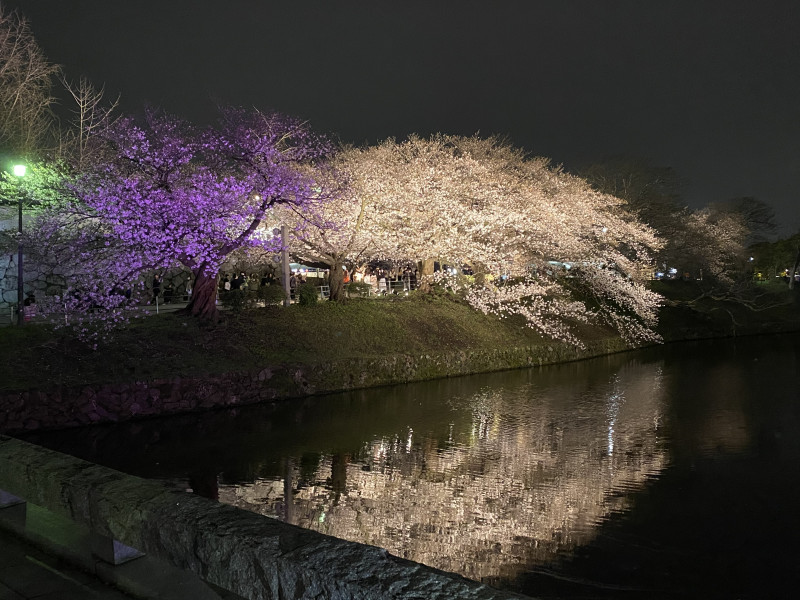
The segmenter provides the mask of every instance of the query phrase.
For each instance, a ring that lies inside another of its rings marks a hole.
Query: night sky
[[[533,154],[549,157],[572,172],[595,160],[621,155],[643,159],[656,166],[672,166],[685,181],[684,199],[694,207],[739,196],[754,196],[774,206],[784,234],[800,229],[800,205],[796,198],[800,176],[800,3],[796,0],[648,0],[396,1],[381,2],[230,0],[0,0],[6,8],[19,7],[31,22],[36,38],[51,61],[62,65],[71,79],[85,75],[114,94],[121,93],[124,111],[137,112],[148,102],[195,121],[211,121],[217,103],[272,108],[305,118],[315,128],[349,143],[373,143],[389,137],[403,138],[410,133],[501,134]]]

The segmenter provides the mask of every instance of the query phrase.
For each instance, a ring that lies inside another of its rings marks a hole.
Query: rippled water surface
[[[279,404],[32,436],[28,439],[131,473],[161,480],[237,506],[335,536],[387,548],[391,553],[500,587],[543,597],[604,598],[791,598],[800,580],[800,404],[797,387],[800,341],[795,335],[677,345],[564,365],[333,395]]]

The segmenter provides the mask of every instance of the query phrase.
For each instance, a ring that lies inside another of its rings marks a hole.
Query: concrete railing
[[[453,599],[497,600],[522,597],[393,556],[382,549],[341,540],[183,492],[170,491],[159,483],[135,477],[5,436],[0,436],[0,490],[7,506],[25,500],[88,528],[96,539],[109,541],[98,545],[100,554],[111,552],[110,560],[132,558],[138,551],[152,555],[180,569],[191,571],[207,582],[245,598],[258,599]]]

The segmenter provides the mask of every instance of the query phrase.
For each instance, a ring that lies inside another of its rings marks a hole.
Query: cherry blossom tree
[[[477,284],[463,290],[468,300],[477,308],[502,315],[523,314],[531,326],[551,336],[579,343],[569,330],[570,321],[600,319],[634,339],[652,339],[659,297],[646,289],[645,280],[650,271],[650,250],[660,245],[653,232],[630,215],[620,199],[595,191],[584,181],[551,166],[546,159],[527,157],[523,152],[499,140],[436,135],[427,140],[414,136],[402,143],[390,140],[371,148],[344,150],[336,160],[337,172],[345,174],[347,192],[326,206],[331,220],[345,220],[335,234],[307,235],[306,242],[315,242],[318,251],[326,242],[328,256],[351,257],[356,253],[397,261],[437,260],[457,268],[468,264],[477,275]]]
[[[625,200],[629,209],[637,218],[657,231],[664,244],[656,255],[657,263],[663,268],[672,267],[715,286],[732,285],[741,273],[742,261],[746,246],[767,239],[776,229],[774,212],[769,205],[755,198],[744,197],[713,203],[703,209],[689,209],[680,197],[682,181],[672,169],[655,167],[637,159],[614,159],[588,167],[582,174],[596,189],[619,197]]]
[[[711,203],[708,207],[713,215],[730,216],[742,226],[746,234],[743,244],[749,246],[767,241],[774,236],[778,229],[774,210],[768,203],[753,197],[739,197],[720,202]]]
[[[373,198],[364,192],[364,169],[369,151],[353,147],[347,147],[340,150],[316,169],[316,195],[319,200],[316,211],[306,212],[293,211],[289,206],[277,207],[273,214],[277,223],[291,225],[290,248],[292,255],[302,262],[326,265],[329,269],[330,300],[335,301],[344,301],[344,267],[354,268],[380,255],[384,255],[382,239],[373,226],[377,215],[384,207],[379,198]]]
[[[704,208],[691,211],[687,210],[681,215],[682,231],[671,238],[671,244],[677,249],[683,265],[687,271],[694,273],[701,279],[710,285],[729,287],[740,278],[746,250],[745,244],[748,234],[748,230],[740,215],[725,211],[719,211],[712,208]]]
[[[277,251],[275,240],[259,227],[273,207],[284,204],[299,212],[313,213],[319,201],[309,164],[328,153],[329,143],[312,133],[305,123],[281,114],[230,108],[222,111],[219,126],[202,130],[159,110],[147,110],[142,119],[122,118],[101,133],[113,159],[99,163],[72,187],[77,200],[50,213],[39,222],[39,247],[68,247],[62,269],[80,298],[104,309],[105,319],[114,320],[127,299],[123,293],[147,274],[181,265],[193,274],[192,297],[186,309],[189,314],[206,319],[217,319],[216,295],[219,267],[231,253],[257,247]]]

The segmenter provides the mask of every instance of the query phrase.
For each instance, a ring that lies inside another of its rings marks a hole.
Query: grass
[[[534,332],[516,323],[481,314],[462,303],[446,299],[418,297],[354,300],[345,305],[326,302],[310,306],[270,307],[225,314],[221,324],[207,325],[188,317],[172,313],[137,320],[96,351],[43,325],[33,325],[23,328],[7,327],[0,330],[0,389],[16,390],[58,385],[74,385],[253,370],[270,364],[293,363],[311,363],[336,359],[372,357],[400,353],[440,353],[462,348],[488,348],[538,344],[543,340]]]
[[[67,385],[91,384],[256,370],[265,366],[289,363],[311,364],[338,359],[376,357],[395,354],[440,354],[462,349],[499,349],[551,343],[517,320],[497,318],[477,312],[465,304],[447,296],[413,295],[406,297],[389,297],[382,299],[355,299],[344,305],[327,302],[306,306],[256,308],[238,313],[226,312],[222,322],[211,326],[172,312],[135,321],[128,329],[119,332],[113,340],[96,351],[44,325],[0,328],[0,390],[21,390]],[[800,329],[800,311],[794,297],[784,288],[767,289],[763,305],[777,305],[769,310],[754,312],[734,303],[704,300],[691,306],[680,303],[662,310],[659,329],[666,340],[670,340],[794,329]],[[657,290],[673,300],[689,301],[700,294],[692,282],[658,282]],[[605,328],[582,325],[576,331],[585,342],[614,335]]]

